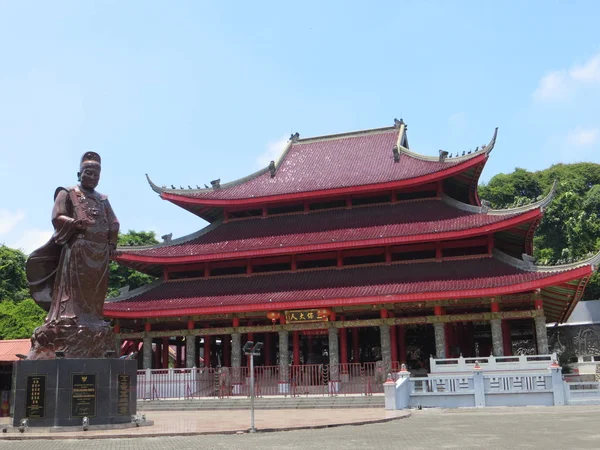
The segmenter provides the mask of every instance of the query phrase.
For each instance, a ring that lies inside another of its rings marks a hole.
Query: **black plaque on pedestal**
[[[96,416],[96,374],[72,374],[72,386],[71,409],[71,418],[81,418],[85,417],[92,418]]]
[[[50,360],[24,360],[15,362],[13,366],[13,388],[14,408],[12,422],[14,426],[19,426],[21,419],[28,418],[30,427],[42,426],[47,427],[82,426],[82,417],[89,417],[89,425],[101,425],[131,423],[131,415],[136,415],[137,361],[131,360],[99,358],[95,359],[65,359]]]
[[[118,403],[117,407],[118,409],[117,414],[122,415],[131,415],[130,410],[130,399],[131,387],[130,376],[126,374],[118,374]]]
[[[46,381],[46,375],[41,375],[31,375],[27,376],[26,395],[26,413],[25,411],[26,418],[44,418],[45,414],[45,403]]]

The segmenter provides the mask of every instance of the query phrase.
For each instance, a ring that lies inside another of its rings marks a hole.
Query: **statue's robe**
[[[32,253],[27,262],[27,275],[33,299],[48,312],[46,323],[68,324],[77,325],[96,322],[102,318],[103,307],[108,285],[108,274],[111,246],[116,246],[119,228],[119,224],[106,196],[96,192],[88,193],[78,186],[70,188],[60,188],[56,190],[54,207],[52,213],[52,221],[55,231],[49,242]],[[82,230],[76,228],[75,221],[80,219],[86,220],[89,224]]]

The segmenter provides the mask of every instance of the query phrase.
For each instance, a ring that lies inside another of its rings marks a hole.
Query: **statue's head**
[[[94,190],[98,184],[100,178],[101,166],[101,158],[96,152],[85,152],[81,159],[80,169],[77,175],[82,187],[89,190]]]

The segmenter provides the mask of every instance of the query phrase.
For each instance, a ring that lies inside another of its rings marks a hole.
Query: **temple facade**
[[[550,267],[536,266],[532,259],[533,235],[554,193],[554,188],[541,200],[523,207],[495,210],[480,200],[477,190],[479,177],[496,143],[497,129],[489,144],[455,157],[441,150],[437,156],[424,156],[410,150],[405,122],[394,120],[394,126],[305,139],[293,134],[279,160],[249,176],[223,185],[216,179],[209,188],[190,189],[159,187],[148,178],[151,187],[160,197],[208,221],[209,225],[194,234],[153,246],[119,248],[118,263],[157,277],[158,281],[105,302],[104,317],[114,320],[119,352],[140,351],[140,368],[166,368],[174,350],[175,367],[241,367],[247,364],[241,348],[248,339],[265,343],[256,365],[277,367],[283,384],[290,367],[325,363],[331,367],[330,379],[342,378],[347,366],[377,363],[386,374],[405,362],[412,372],[427,371],[430,358],[549,353],[546,322],[565,322],[582,296],[587,281],[600,262],[600,254],[579,263]]]

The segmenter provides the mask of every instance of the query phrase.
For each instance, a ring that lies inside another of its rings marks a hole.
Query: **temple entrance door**
[[[429,359],[431,355],[435,355],[435,338],[433,325],[429,324],[422,324],[418,325],[407,325],[405,329],[405,340],[407,360],[406,362],[408,370],[414,375],[419,376],[424,376],[429,372],[430,368]]]
[[[327,330],[308,330],[301,332],[300,345],[300,363],[303,365],[308,365],[329,364],[329,354],[328,349],[329,347]]]

